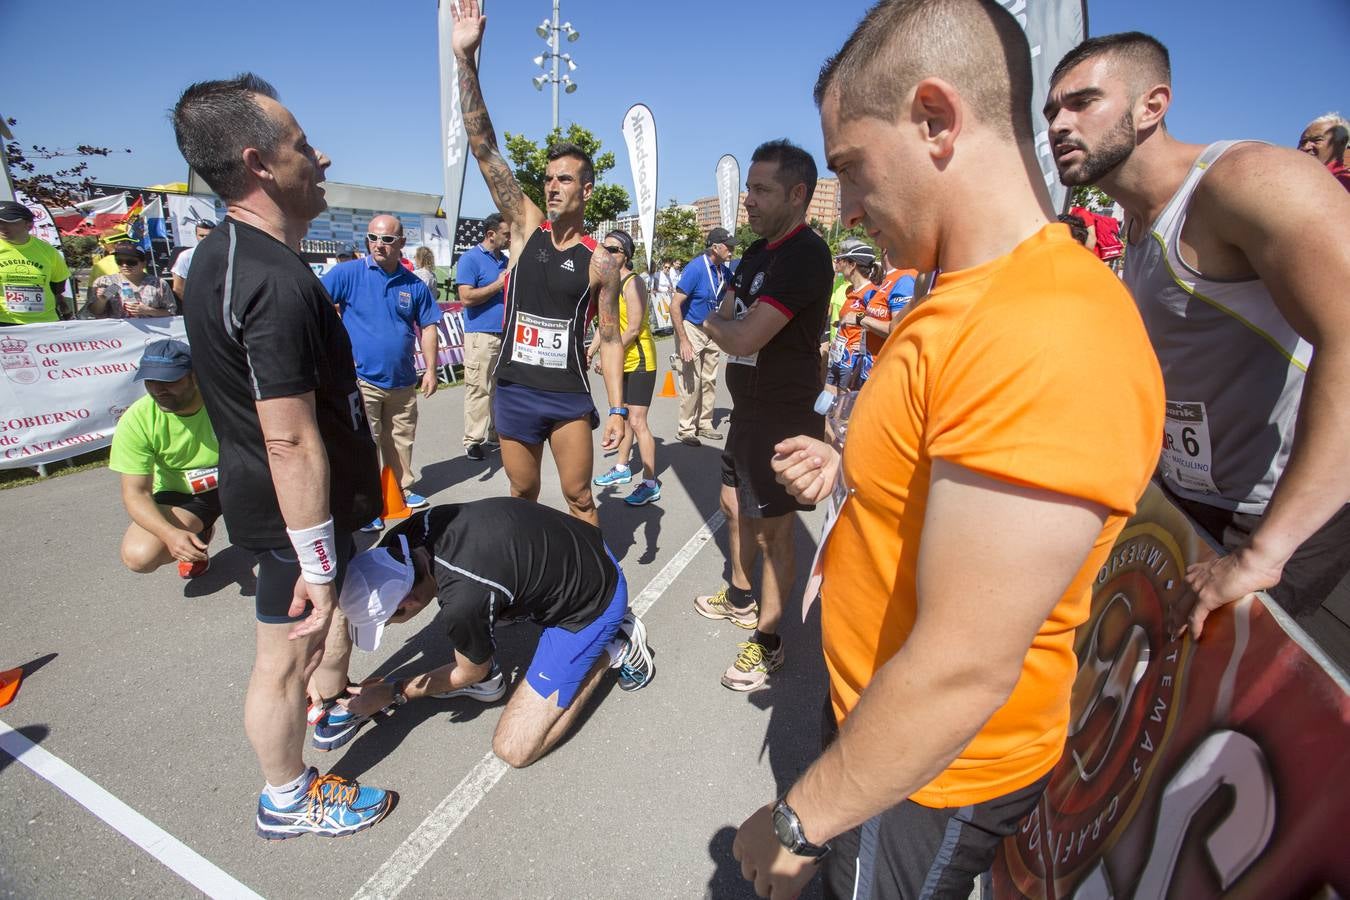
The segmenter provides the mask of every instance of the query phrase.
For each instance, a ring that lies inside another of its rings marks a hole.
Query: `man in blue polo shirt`
[[[493,366],[501,348],[504,310],[503,294],[508,260],[503,250],[509,245],[510,233],[499,213],[493,213],[484,219],[484,237],[481,243],[465,252],[457,261],[455,275],[457,296],[463,307],[464,355],[464,381],[465,387],[463,441],[467,458],[477,461],[485,458],[484,443],[496,443],[496,433],[491,420],[492,399],[494,391]]]
[[[427,499],[408,490],[413,481],[411,458],[417,420],[417,377],[414,366],[414,328],[421,327],[421,349],[428,364],[420,383],[423,395],[430,398],[438,387],[435,364],[438,342],[439,309],[425,284],[399,263],[405,240],[401,223],[393,215],[378,215],[369,222],[367,240],[370,256],[337,265],[324,276],[322,282],[336,304],[350,338],[360,392],[383,465],[390,467],[406,494],[407,504],[413,508],[427,506]],[[378,517],[361,530],[378,532],[384,525]]]
[[[700,438],[720,440],[723,436],[714,430],[712,419],[720,349],[703,330],[703,323],[717,304],[723,289],[729,282],[730,271],[727,266],[736,243],[735,239],[725,228],[717,227],[708,232],[706,252],[685,266],[671,302],[670,312],[679,355],[682,362],[682,380],[683,390],[677,436],[681,442],[691,446],[700,446]]]

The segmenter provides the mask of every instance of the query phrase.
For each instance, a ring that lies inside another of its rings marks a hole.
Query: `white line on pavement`
[[[510,769],[490,750],[460,783],[451,791],[353,896],[352,900],[391,900],[398,895],[468,816],[476,806]],[[714,513],[638,595],[629,602],[636,615],[642,616],[655,603],[726,521],[720,509]]]
[[[38,746],[6,723],[0,720],[0,752],[4,752],[70,797],[185,880],[211,898],[246,898],[250,900],[263,900],[260,896],[56,756]]]

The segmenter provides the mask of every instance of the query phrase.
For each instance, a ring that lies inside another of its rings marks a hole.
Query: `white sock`
[[[619,464],[615,463],[614,470],[617,472],[621,472],[625,473],[629,472],[629,466],[626,464]]]
[[[609,668],[614,669],[619,668],[622,664],[628,644],[626,637],[616,637],[610,641],[606,648],[610,661]]]
[[[315,770],[307,768],[299,777],[283,785],[275,786],[265,783],[265,791],[274,806],[279,808],[292,805],[300,799],[310,786],[315,776]]]

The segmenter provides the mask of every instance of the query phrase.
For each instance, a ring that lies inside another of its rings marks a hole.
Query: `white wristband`
[[[337,562],[335,547],[334,524],[331,517],[326,521],[313,527],[297,530],[287,529],[287,533],[297,556],[303,579],[310,584],[328,584],[336,578]]]

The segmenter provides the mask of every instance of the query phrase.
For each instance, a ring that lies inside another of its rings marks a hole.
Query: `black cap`
[[[0,201],[0,221],[10,222],[25,221],[30,222],[34,221],[34,215],[23,203],[12,201]]]
[[[169,339],[161,339],[148,344],[141,359],[134,380],[150,380],[170,382],[177,381],[192,371],[191,352],[187,344],[180,341]]]
[[[715,227],[709,233],[707,237],[707,246],[719,243],[723,244],[729,247],[734,247],[737,243],[735,237],[723,227]]]
[[[146,253],[136,244],[128,241],[124,241],[114,245],[111,252],[114,257],[133,258],[140,261],[146,260]]]

